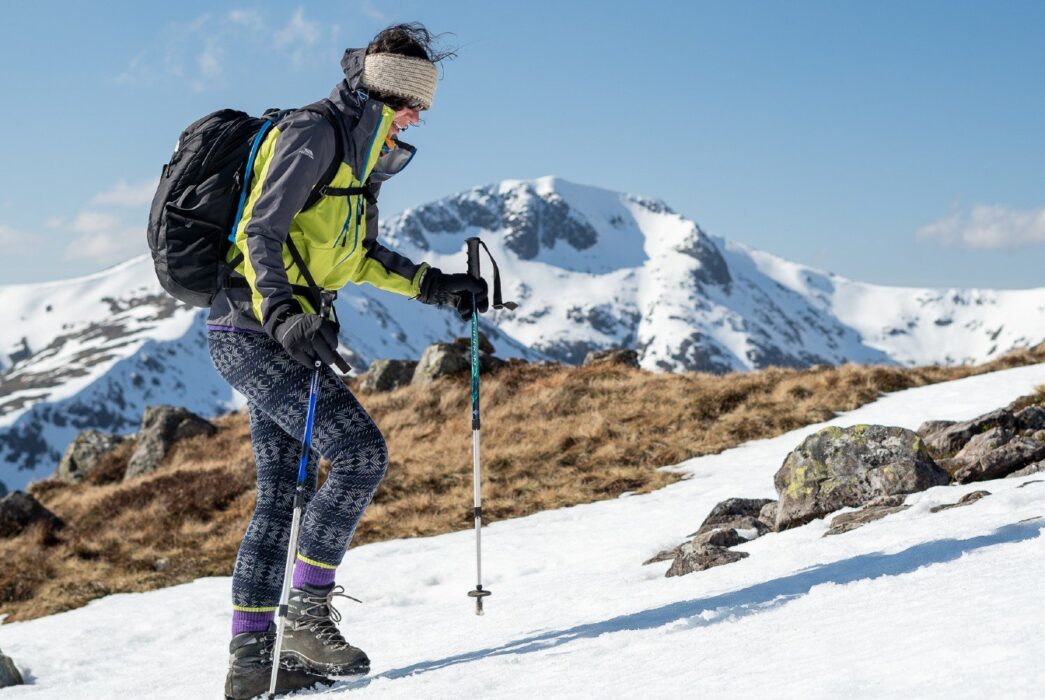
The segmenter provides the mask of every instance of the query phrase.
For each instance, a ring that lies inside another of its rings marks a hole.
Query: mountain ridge
[[[589,351],[614,346],[636,347],[643,368],[654,371],[742,371],[774,365],[793,367],[850,362],[911,365],[979,363],[1045,339],[1045,289],[1008,291],[885,287],[857,282],[711,235],[660,200],[543,177],[535,180],[509,180],[474,188],[394,215],[381,223],[381,240],[405,255],[451,271],[465,269],[464,239],[481,234],[501,266],[505,298],[521,303],[518,312],[494,311],[482,319],[483,328],[502,356],[578,364]],[[241,401],[212,369],[205,341],[205,311],[188,308],[163,295],[146,256],[74,280],[0,286],[0,325],[9,330],[0,346],[0,464],[11,487],[52,470],[63,448],[79,430],[89,427],[116,432],[134,431],[146,403],[175,403],[207,416],[237,408]],[[358,371],[379,358],[418,357],[427,344],[467,334],[465,327],[450,311],[438,312],[403,298],[362,285],[345,289],[337,303],[342,325],[342,351]]]

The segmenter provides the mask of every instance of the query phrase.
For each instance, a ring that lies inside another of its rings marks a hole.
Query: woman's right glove
[[[424,275],[418,300],[425,304],[442,305],[453,305],[463,320],[470,320],[472,313],[472,296],[475,296],[476,309],[482,314],[489,309],[488,288],[485,280],[475,278],[465,273],[446,274],[437,268],[429,267]]]
[[[294,360],[307,367],[314,368],[317,359],[325,365],[344,363],[337,354],[338,340],[338,332],[336,324],[315,314],[295,313],[288,306],[277,310],[264,326],[271,337],[281,344]]]

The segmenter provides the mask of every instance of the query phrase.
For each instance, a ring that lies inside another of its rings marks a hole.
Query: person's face
[[[400,131],[404,130],[410,126],[417,124],[420,120],[420,110],[409,107],[405,107],[396,111],[389,132],[389,137],[395,137]]]

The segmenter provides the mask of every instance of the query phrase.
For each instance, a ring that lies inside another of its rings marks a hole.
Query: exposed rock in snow
[[[23,677],[11,658],[0,652],[0,688],[24,684]]]
[[[930,512],[934,513],[958,507],[970,505],[984,497],[990,495],[990,491],[980,490],[963,495],[956,503],[936,506],[929,508]]]
[[[777,530],[795,527],[845,507],[860,507],[875,497],[911,493],[950,482],[950,478],[931,458],[921,438],[913,431],[902,428],[877,425],[859,425],[847,428],[826,428],[804,440],[786,459],[773,481],[780,496],[777,517]]]
[[[711,545],[696,545],[692,543],[684,543],[680,548],[666,574],[667,577],[680,576],[735,562],[748,557],[749,553]]]

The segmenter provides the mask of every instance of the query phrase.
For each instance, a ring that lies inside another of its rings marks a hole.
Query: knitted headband
[[[420,103],[423,109],[429,109],[433,102],[437,79],[437,68],[426,59],[406,56],[390,53],[378,53],[365,55],[362,82],[366,88]]]

